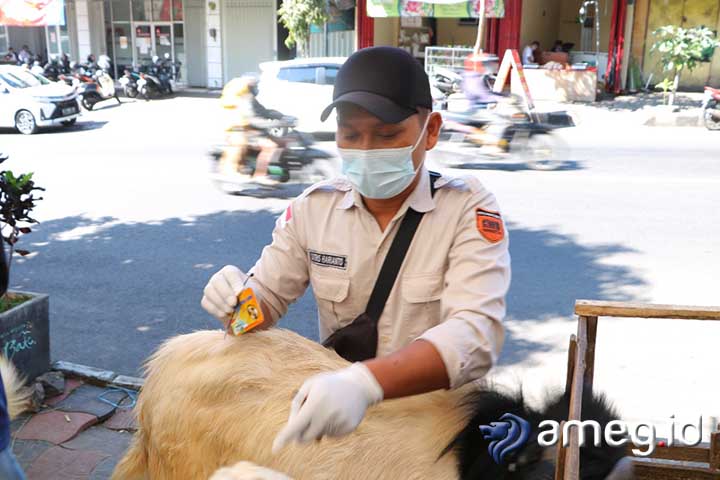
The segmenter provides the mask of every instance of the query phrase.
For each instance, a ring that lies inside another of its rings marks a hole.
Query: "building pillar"
[[[77,37],[78,62],[84,62],[88,56],[92,53],[91,46],[90,26],[88,8],[88,0],[75,0],[75,6]]]
[[[223,68],[222,36],[221,25],[221,7],[220,2],[223,0],[209,0],[207,4],[208,8],[206,9],[207,15],[207,66],[208,80],[207,84],[209,88],[220,88],[224,85]]]
[[[374,44],[374,18],[367,16],[366,0],[357,0],[356,21],[356,41],[357,49],[360,49],[373,46]]]

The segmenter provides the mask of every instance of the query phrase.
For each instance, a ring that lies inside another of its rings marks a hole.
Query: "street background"
[[[51,130],[28,137],[7,130],[0,132],[0,148],[11,157],[2,167],[18,172],[34,171],[36,182],[47,189],[34,215],[41,223],[21,242],[33,255],[13,261],[12,288],[51,294],[51,359],[80,363],[131,375],[139,375],[143,360],[164,340],[177,334],[219,326],[199,305],[208,277],[228,263],[247,271],[270,240],[275,218],[286,206],[293,191],[284,198],[252,198],[222,194],[208,181],[208,149],[222,138],[218,100],[207,95],[184,95],[164,100],[101,105],[81,119],[76,130]],[[719,305],[717,273],[720,258],[720,134],[700,128],[641,127],[627,111],[588,110],[580,126],[560,131],[570,151],[566,168],[542,173],[514,163],[484,163],[465,170],[437,168],[452,175],[475,175],[497,196],[510,233],[513,279],[508,299],[507,338],[496,377],[505,382],[522,382],[531,396],[564,383],[568,340],[576,328],[573,308],[575,299],[628,300],[663,303]],[[709,322],[600,319],[595,385],[617,403],[624,417],[668,423],[671,415],[692,421],[701,412],[708,427],[720,414],[717,354],[720,326]],[[280,325],[317,340],[317,317],[310,290],[292,308]],[[331,141],[321,146],[333,150]]]

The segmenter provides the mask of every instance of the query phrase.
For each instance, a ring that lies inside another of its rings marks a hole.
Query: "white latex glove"
[[[237,296],[240,292],[247,277],[239,268],[231,265],[227,265],[211,277],[205,288],[201,304],[204,309],[223,323],[224,328],[237,303]]]
[[[327,436],[343,436],[355,430],[362,420],[368,407],[381,401],[385,393],[370,370],[362,363],[358,362],[348,367],[338,371],[321,373],[306,380],[292,401],[288,423],[275,438],[272,452],[276,452],[292,441],[307,442]]]

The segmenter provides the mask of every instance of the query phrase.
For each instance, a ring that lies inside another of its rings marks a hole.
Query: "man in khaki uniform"
[[[430,176],[424,164],[426,152],[436,146],[443,118],[433,112],[428,79],[421,65],[405,51],[389,47],[374,47],[358,51],[349,58],[338,73],[332,103],[323,114],[325,119],[333,108],[338,108],[337,146],[343,161],[344,177],[315,184],[290,203],[277,220],[272,243],[263,250],[248,282],[260,299],[268,324],[274,324],[311,283],[318,307],[321,340],[349,324],[364,311],[389,248],[408,209],[424,213],[377,324],[377,356],[336,372],[327,372],[305,380],[291,405],[289,422],[278,435],[273,448],[277,450],[290,441],[308,441],[351,433],[361,421],[368,407],[383,400],[422,393],[442,388],[455,388],[484,376],[497,360],[504,341],[505,296],[511,279],[507,235],[495,198],[473,177],[435,178],[433,195]],[[227,266],[213,276],[204,291],[202,306],[225,324],[238,301],[235,297],[248,277],[236,267]]]

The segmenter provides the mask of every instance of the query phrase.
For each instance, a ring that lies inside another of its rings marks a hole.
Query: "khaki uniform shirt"
[[[276,222],[272,243],[265,247],[260,258],[251,271],[255,275],[250,282],[258,295],[271,308],[274,322],[287,311],[288,305],[301,296],[310,282],[318,305],[320,334],[322,340],[363,313],[387,252],[408,206],[425,214],[415,234],[378,324],[378,356],[392,353],[418,338],[431,342],[439,352],[447,369],[452,389],[484,376],[496,361],[504,341],[504,330],[501,322],[505,314],[505,297],[510,281],[510,261],[507,235],[494,197],[475,177],[437,178],[435,197],[431,196],[429,175],[424,166],[419,183],[383,232],[350,183],[344,178],[325,181],[312,186],[292,202]]]

